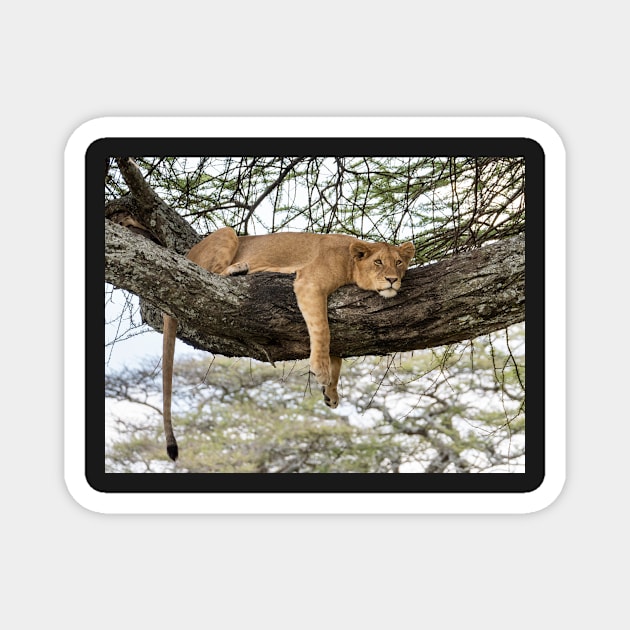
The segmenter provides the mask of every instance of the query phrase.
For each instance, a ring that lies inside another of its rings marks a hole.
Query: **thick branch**
[[[329,318],[331,330],[331,353],[343,357],[379,354],[438,346],[475,337],[525,320],[525,291],[524,236],[520,235],[428,266],[408,270],[398,297],[387,300],[353,286],[342,287],[329,298]],[[309,354],[308,335],[292,289],[293,275],[267,273],[231,278],[210,274],[185,258],[106,220],[106,280],[143,297],[157,308],[147,315],[149,324],[161,331],[161,310],[180,320],[180,337],[196,347],[228,356],[244,356],[271,361],[304,358]]]

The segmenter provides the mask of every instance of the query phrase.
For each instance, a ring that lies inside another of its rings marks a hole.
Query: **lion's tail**
[[[174,462],[178,457],[178,446],[173,431],[171,413],[174,352],[177,328],[178,324],[177,320],[165,314],[163,318],[164,323],[163,328],[163,358],[162,362],[163,384],[163,419],[167,450],[167,453]]]

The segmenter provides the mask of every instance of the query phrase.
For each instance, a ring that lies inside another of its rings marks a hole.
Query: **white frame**
[[[65,156],[64,359],[65,430],[64,443],[65,482],[71,496],[83,507],[99,513],[322,514],[527,513],[544,509],[559,496],[565,481],[566,467],[565,427],[566,423],[566,346],[565,335],[566,287],[566,263],[565,152],[561,139],[551,127],[537,119],[516,117],[221,117],[204,118],[156,117],[111,117],[91,120],[77,128],[67,142]],[[545,403],[545,477],[538,489],[525,493],[340,493],[109,493],[96,491],[87,482],[85,474],[85,281],[85,155],[89,145],[102,137],[369,137],[474,137],[487,138],[520,137],[535,140],[545,152],[545,254],[546,258],[545,331],[546,398]]]

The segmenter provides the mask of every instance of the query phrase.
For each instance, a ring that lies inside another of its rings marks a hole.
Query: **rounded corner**
[[[536,144],[545,155],[550,150],[564,158],[566,151],[564,143],[560,134],[550,123],[535,117],[525,117],[521,119],[524,127],[525,138]]]
[[[71,133],[66,140],[64,152],[67,156],[76,152],[84,154],[96,143],[103,140],[107,137],[107,127],[112,118],[104,117],[96,117],[85,121],[79,124]]]
[[[534,489],[525,494],[526,507],[522,513],[532,514],[541,512],[549,508],[556,503],[562,494],[566,483],[566,474],[557,474],[553,476],[545,475],[539,485]]]
[[[81,508],[92,513],[99,514],[103,512],[97,509],[89,500],[85,500],[85,492],[76,492],[76,488],[73,488],[66,478],[65,481],[65,487],[68,494],[75,504]]]
[[[107,512],[103,506],[103,502],[106,497],[106,494],[92,486],[86,477],[78,473],[75,475],[72,471],[67,469],[64,475],[64,484],[67,492],[76,504],[87,511],[98,514],[103,514]]]

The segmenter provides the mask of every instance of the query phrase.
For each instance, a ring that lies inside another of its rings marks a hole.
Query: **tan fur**
[[[326,404],[332,408],[338,407],[337,387],[342,358],[329,355],[330,337],[327,314],[327,297],[342,285],[355,284],[364,290],[372,290],[387,298],[395,296],[400,288],[402,279],[415,252],[414,244],[406,243],[398,247],[384,243],[370,243],[345,235],[332,234],[328,235],[286,232],[259,236],[237,236],[233,229],[227,227],[214,232],[192,248],[187,257],[210,272],[226,275],[262,272],[296,273],[294,288],[298,304],[307,326],[310,340],[310,369],[321,386]],[[167,442],[167,450],[172,459],[177,459],[177,445],[172,431],[171,410],[173,359],[177,321],[164,314],[163,381],[164,424]]]

